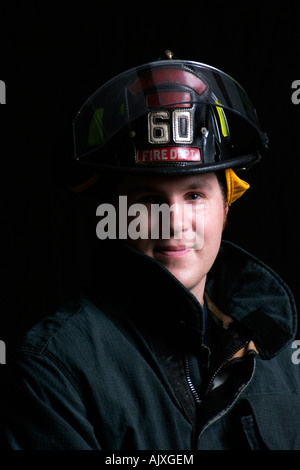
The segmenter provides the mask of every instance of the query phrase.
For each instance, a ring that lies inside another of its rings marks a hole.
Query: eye
[[[197,193],[198,192],[194,193],[189,193],[187,196],[187,200],[194,202],[195,201],[201,201],[204,197],[202,193]]]

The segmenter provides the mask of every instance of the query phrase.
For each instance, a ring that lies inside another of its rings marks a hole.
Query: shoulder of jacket
[[[70,343],[70,339],[77,343],[86,335],[95,328],[97,323],[101,323],[105,319],[105,315],[100,309],[84,296],[82,296],[79,301],[66,303],[54,313],[42,319],[27,332],[18,348],[18,352],[37,354],[44,354],[56,347],[61,343],[61,347],[67,347]]]

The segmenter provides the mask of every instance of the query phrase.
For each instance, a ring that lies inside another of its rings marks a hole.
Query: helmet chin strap
[[[227,202],[229,206],[245,193],[244,192],[251,186],[247,183],[247,182],[239,178],[234,171],[230,168],[225,170],[225,173],[227,185]]]

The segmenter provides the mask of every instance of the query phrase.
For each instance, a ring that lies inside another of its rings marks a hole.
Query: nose
[[[185,204],[181,202],[174,202],[170,207],[170,235],[175,238],[182,238],[182,234],[190,228],[192,224],[192,220],[191,205]]]

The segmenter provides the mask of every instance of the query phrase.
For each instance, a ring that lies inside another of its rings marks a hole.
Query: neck
[[[201,281],[191,288],[189,289],[191,293],[195,296],[203,308],[204,302],[204,293],[206,281],[206,275],[201,280]]]

